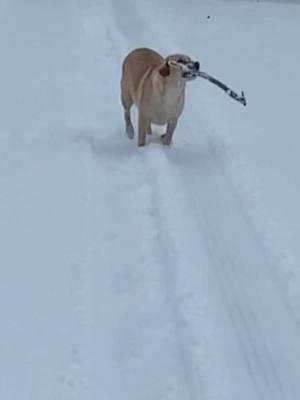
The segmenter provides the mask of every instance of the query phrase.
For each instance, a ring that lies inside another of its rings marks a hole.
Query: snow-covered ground
[[[193,0],[113,0],[39,1],[1,0],[0,5],[0,47],[1,51],[0,102],[0,400],[97,400],[296,400],[300,398],[300,236],[299,139],[300,114],[298,110],[300,89],[299,70],[300,5],[288,2]],[[119,95],[120,64],[128,51],[139,46],[149,46],[165,54],[181,51],[199,59],[203,70],[223,80],[238,91],[244,89],[249,104],[245,109],[207,82],[198,80],[189,84],[186,107],[175,134],[172,148],[161,147],[155,135],[142,150],[125,137]]]

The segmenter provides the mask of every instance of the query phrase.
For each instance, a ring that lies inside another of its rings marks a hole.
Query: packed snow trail
[[[87,177],[88,242],[87,259],[92,285],[86,289],[92,305],[92,324],[90,328],[93,352],[90,356],[91,375],[89,381],[91,398],[96,398],[104,393],[106,398],[116,399],[121,397],[125,399],[142,398],[188,399],[196,397],[192,391],[190,364],[186,352],[184,335],[176,309],[173,288],[169,282],[171,272],[166,273],[164,266],[169,256],[164,250],[156,203],[156,187],[153,187],[152,177],[145,163],[144,156],[138,152],[135,146],[124,137],[120,124],[109,126],[109,122],[114,121],[114,115],[121,112],[119,101],[119,79],[115,81],[114,76],[119,77],[120,71],[119,37],[109,15],[102,27],[102,39],[107,60],[101,60],[103,74],[116,83],[109,87],[109,92],[103,93],[103,101],[109,105],[101,118],[107,131],[99,133],[93,130],[85,130],[79,132],[75,141],[81,144],[87,151],[86,171]],[[86,19],[85,28],[90,47],[97,54],[99,36],[95,38],[95,25],[92,20]],[[100,9],[94,8],[95,19]],[[101,11],[102,15],[108,10],[102,7]],[[91,53],[85,56],[85,60],[89,60]],[[92,74],[98,74],[95,69]]]
[[[208,89],[190,86],[185,110],[175,134],[175,144],[169,148],[162,147],[155,133],[145,148],[140,149],[124,135],[119,85],[122,58],[134,47],[151,46],[165,54],[187,48],[197,54],[199,41],[186,40],[185,36],[195,39],[199,28],[205,36],[211,33],[215,27],[191,27],[188,20],[199,15],[182,13],[181,25],[175,17],[183,3],[178,0],[170,2],[77,0],[79,1],[44,5],[21,3],[0,15],[3,19],[4,78],[2,85],[10,95],[2,101],[3,114],[0,151],[1,183],[0,204],[3,277],[0,290],[2,316],[0,397],[7,400],[24,399],[91,400],[297,400],[300,396],[300,348],[299,331],[283,291],[269,268],[268,260],[225,170],[226,162],[205,110],[206,100],[212,104]],[[15,69],[22,64],[22,74],[17,75]],[[18,120],[14,115],[19,101]],[[207,10],[213,2],[203,2]]]

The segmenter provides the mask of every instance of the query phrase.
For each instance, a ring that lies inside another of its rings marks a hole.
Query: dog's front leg
[[[164,145],[170,145],[170,144],[172,140],[173,134],[177,125],[177,119],[173,119],[169,121],[167,125],[167,130],[166,134],[162,135],[162,141]]]
[[[140,112],[139,114],[138,139],[138,146],[140,147],[145,145],[146,137],[146,135],[149,129],[150,125],[150,121]]]

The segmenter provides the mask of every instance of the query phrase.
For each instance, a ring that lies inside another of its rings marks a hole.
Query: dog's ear
[[[166,61],[159,70],[159,72],[162,77],[166,77],[170,75],[170,67],[168,61]]]

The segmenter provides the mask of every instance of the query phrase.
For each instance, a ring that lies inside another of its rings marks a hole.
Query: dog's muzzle
[[[200,63],[197,61],[192,61],[190,62],[180,63],[180,64],[182,68],[182,77],[188,80],[193,80],[197,78],[198,77],[198,73],[200,69]]]

